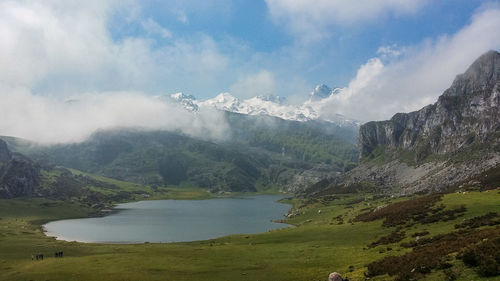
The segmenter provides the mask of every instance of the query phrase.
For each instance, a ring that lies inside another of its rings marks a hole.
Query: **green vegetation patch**
[[[397,276],[397,280],[417,280],[424,274],[430,273],[434,269],[444,269],[450,267],[448,255],[459,251],[463,249],[465,245],[472,245],[484,239],[490,239],[500,236],[500,228],[495,229],[488,229],[472,231],[453,232],[449,234],[441,235],[428,239],[423,240],[412,251],[401,256],[388,256],[378,261],[368,264],[368,276],[374,276],[388,274],[391,276]]]
[[[480,216],[465,220],[461,223],[455,225],[455,228],[459,229],[460,228],[477,228],[483,226],[487,226],[485,225],[492,226],[499,225],[500,223],[500,219],[497,213],[493,212],[490,212],[485,215],[481,216]]]
[[[481,276],[489,277],[496,276],[500,275],[500,237],[489,239],[484,239],[480,242],[476,244],[470,245],[465,249],[462,252],[459,256],[467,266],[474,267]]]
[[[386,206],[380,206],[376,209],[361,214],[356,217],[354,221],[362,221],[366,222],[380,219],[384,219],[382,226],[394,226],[404,224],[413,219],[417,220],[422,217],[425,217],[433,205],[441,200],[442,195],[437,194],[433,194],[404,201],[390,204]]]

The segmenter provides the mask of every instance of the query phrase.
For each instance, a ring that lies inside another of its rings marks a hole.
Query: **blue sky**
[[[205,100],[225,91],[243,99],[265,94],[285,95],[291,103],[302,103],[317,84],[341,87],[340,93],[315,105],[321,118],[339,113],[362,122],[387,119],[396,113],[413,111],[431,103],[481,54],[491,49],[500,50],[500,1],[462,0],[209,0],[86,0],[0,0],[0,115],[0,134],[44,139],[48,141],[81,139],[97,128],[120,126],[148,126],[153,123],[162,128],[187,128],[192,122],[201,135],[206,135],[205,126],[217,124],[208,131],[221,135],[220,129],[224,127],[216,115],[193,119],[162,103],[157,97],[183,92]],[[69,100],[81,102],[65,103]]]
[[[24,67],[4,80],[9,84],[27,87],[36,94],[49,95],[69,95],[82,92],[136,91],[151,95],[185,92],[205,100],[221,92],[229,92],[242,98],[263,94],[274,94],[284,96],[305,97],[315,85],[324,83],[331,86],[346,87],[355,77],[358,71],[369,59],[382,56],[379,50],[388,46],[399,56],[383,60],[384,65],[419,55],[417,49],[425,49],[425,44],[437,45],[443,36],[451,38],[473,22],[474,15],[486,10],[498,9],[498,1],[463,0],[409,0],[405,1],[383,0],[215,0],[211,1],[191,0],[142,0],[94,0],[84,1],[40,0],[17,1],[3,0],[0,22],[11,33],[3,34],[4,50],[0,49],[0,55],[26,59],[25,64],[12,61],[14,68]],[[469,64],[478,54],[477,49],[499,48],[496,41],[486,43],[467,54]],[[457,73],[464,70],[452,69]]]
[[[317,84],[325,83],[331,86],[345,87],[355,75],[359,67],[369,59],[376,56],[380,46],[388,46],[403,47],[418,44],[424,40],[434,39],[444,35],[452,35],[469,23],[473,13],[487,1],[458,0],[452,1],[425,1],[412,11],[403,14],[388,12],[370,20],[358,19],[348,23],[328,23],[318,28],[326,28],[328,34],[321,38],[306,42],[302,42],[301,34],[294,33],[287,22],[295,19],[289,18],[282,22],[277,21],[270,12],[270,7],[264,0],[246,1],[239,0],[201,1],[160,1],[141,1],[136,12],[139,19],[151,19],[170,32],[171,37],[166,39],[159,34],[148,34],[155,42],[156,47],[168,45],[173,38],[196,41],[202,35],[208,36],[217,42],[220,53],[238,57],[238,62],[245,66],[243,72],[257,72],[262,69],[272,72],[276,79],[286,81],[291,78],[295,80],[301,91],[305,91]],[[218,83],[198,86],[194,83],[181,82],[164,85],[166,91],[184,91],[192,93],[201,98],[208,98],[219,92],[228,91],[237,79],[237,75],[230,76],[225,79],[219,79]],[[108,28],[114,40],[120,40],[124,38],[145,36],[145,32],[139,20],[127,21],[123,13],[116,13]],[[276,86],[276,94],[285,95],[300,94],[285,86]],[[247,65],[259,55],[267,58],[263,61],[255,62],[255,65]],[[289,49],[293,49],[301,55],[294,57]],[[240,70],[235,69],[235,74]]]

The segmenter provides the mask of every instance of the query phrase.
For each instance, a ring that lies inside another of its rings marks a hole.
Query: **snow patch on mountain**
[[[292,105],[287,103],[285,98],[271,95],[257,96],[249,99],[241,100],[229,93],[222,93],[211,99],[203,100],[197,100],[194,96],[181,93],[171,94],[170,98],[190,111],[197,111],[201,108],[206,107],[243,114],[254,115],[265,115],[272,116],[288,120],[304,122],[314,120],[321,120],[331,122],[341,126],[352,126],[357,127],[361,124],[355,120],[351,120],[340,114],[329,114],[328,117],[319,114],[325,102],[330,96],[338,94],[342,89],[338,88],[332,89],[325,85],[318,85],[311,93],[308,100],[301,105]]]
[[[316,86],[309,96],[309,102],[321,101],[322,100],[336,94],[340,93],[342,89],[340,88],[335,88],[333,89],[324,84],[322,84]]]
[[[185,108],[190,111],[197,111],[199,108],[197,104],[196,103],[196,99],[195,97],[191,95],[187,95],[181,92],[173,94],[169,95],[171,99],[180,104]]]

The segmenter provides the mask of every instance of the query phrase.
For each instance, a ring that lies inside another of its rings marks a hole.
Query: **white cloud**
[[[353,118],[364,121],[388,119],[397,112],[406,112],[417,110],[426,105],[435,102],[440,94],[449,87],[457,74],[463,73],[472,62],[483,53],[491,49],[500,49],[500,37],[496,35],[500,29],[500,6],[489,6],[479,10],[472,18],[471,23],[463,28],[452,36],[443,36],[434,40],[427,40],[418,45],[404,47],[398,59],[389,61],[385,66],[376,58],[371,60],[360,68],[356,77],[342,93],[329,99],[322,107],[322,113],[326,116],[333,113],[340,113]]]
[[[266,70],[261,70],[260,72],[242,77],[239,78],[235,84],[230,87],[230,92],[234,95],[241,98],[245,99],[253,97],[258,95],[262,95],[275,94],[276,90],[276,83],[274,77],[272,73]]]
[[[0,83],[14,87],[28,87],[36,92],[65,94],[79,92],[109,90],[126,90],[159,91],[172,88],[182,82],[197,80],[197,88],[212,87],[216,80],[229,71],[227,66],[229,58],[220,52],[218,44],[209,36],[198,33],[186,38],[173,38],[172,33],[151,19],[141,19],[137,14],[137,9],[131,9],[131,16],[119,15],[130,21],[135,21],[147,31],[143,34],[113,39],[108,28],[115,12],[121,9],[121,1],[87,1],[79,6],[75,1],[0,1],[0,10]],[[155,44],[156,37],[172,39],[162,44]]]
[[[266,0],[267,5],[274,20],[290,28],[292,32],[296,33],[308,40],[312,40],[324,37],[328,32],[327,28],[334,24],[352,24],[375,20],[381,17],[390,14],[394,15],[411,14],[416,12],[429,0],[354,0],[349,1],[343,0]]]
[[[148,18],[148,19],[142,22],[142,25],[148,34],[153,35],[158,35],[165,39],[165,38],[169,38],[172,37],[172,33],[170,31],[163,27],[151,18]]]
[[[75,142],[84,140],[95,131],[100,129],[133,128],[145,130],[164,130],[177,131],[192,136],[204,139],[219,140],[226,138],[229,134],[229,129],[224,116],[221,112],[207,109],[200,110],[196,115],[185,110],[178,105],[170,103],[162,98],[147,96],[141,93],[127,92],[91,93],[77,95],[68,100],[64,100],[48,97],[37,96],[24,89],[10,89],[2,88],[0,92],[0,121],[1,135],[10,135],[48,144],[54,143]]]
[[[402,53],[402,51],[398,49],[397,45],[395,44],[391,44],[393,45],[381,46],[379,47],[376,53],[382,57],[384,59],[388,59],[395,58],[401,55]]]
[[[147,30],[146,34],[113,39],[108,29],[109,22],[123,1],[85,1],[84,5],[79,2],[55,0],[51,1],[0,1],[0,135],[9,135],[47,142],[79,141],[97,129],[129,126],[150,129],[178,130],[187,134],[213,139],[220,139],[227,128],[224,118],[218,113],[201,113],[193,117],[175,107],[141,93],[163,92],[169,85],[179,81],[195,81],[201,87],[212,83],[227,70],[228,58],[219,52],[219,46],[208,36],[200,34],[188,39],[170,38],[167,44],[156,46],[153,34],[168,37],[172,36],[168,31],[151,19],[143,21],[134,14],[129,20],[135,20]],[[73,96],[80,102],[68,103],[61,102],[69,96]]]

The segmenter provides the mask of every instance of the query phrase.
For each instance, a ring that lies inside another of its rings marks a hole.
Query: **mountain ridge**
[[[198,139],[177,132],[125,129],[127,128],[95,132],[88,140],[79,143],[38,146],[25,142],[14,140],[10,142],[17,150],[26,154],[36,160],[89,173],[148,186],[195,186],[214,191],[252,191],[275,188],[284,191],[295,191],[306,187],[314,182],[338,173],[351,166],[357,161],[357,151],[355,145],[355,132],[348,128],[343,128],[331,123],[318,121],[298,122],[265,115],[248,115],[229,112],[225,112],[225,118],[230,128],[230,137],[226,140],[215,142]]]
[[[323,84],[317,86],[310,94],[308,99],[303,104],[297,105],[288,104],[286,98],[273,95],[261,95],[246,99],[240,99],[228,93],[219,93],[216,97],[205,100],[198,100],[192,95],[188,95],[181,92],[169,95],[169,98],[182,106],[187,110],[195,112],[204,107],[213,108],[218,110],[250,115],[266,115],[280,118],[286,120],[304,122],[315,120],[320,120],[333,123],[340,126],[358,128],[361,122],[349,118],[340,114],[336,114],[334,118],[323,118],[320,113],[319,107],[322,101],[333,95],[340,93],[341,89],[339,88],[332,89]]]
[[[360,151],[360,165],[342,176],[333,179],[309,192],[313,193],[325,188],[332,190],[356,186],[379,189],[384,192],[406,194],[418,192],[440,191],[463,184],[474,185],[477,176],[500,166],[500,54],[496,51],[488,51],[477,59],[464,73],[457,76],[450,87],[438,99],[435,103],[424,107],[420,110],[408,113],[397,113],[390,120],[367,122],[360,127],[358,138],[358,147]]]

